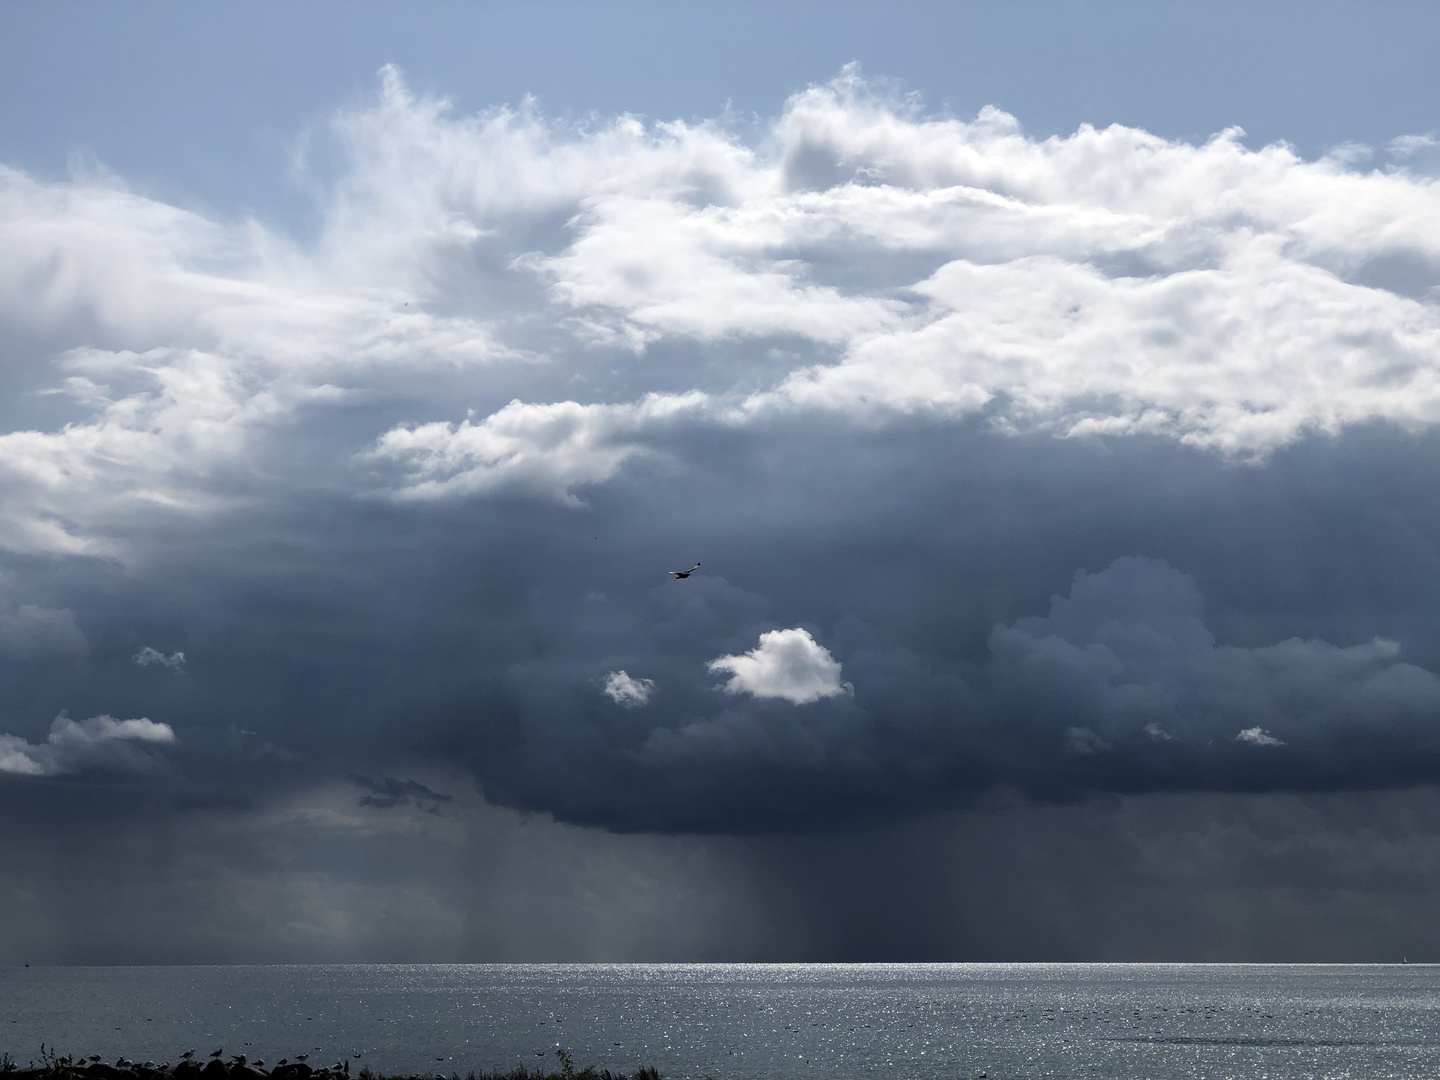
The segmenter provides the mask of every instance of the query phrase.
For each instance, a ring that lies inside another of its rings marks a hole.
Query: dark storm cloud
[[[515,498],[408,508],[320,499],[251,522],[274,557],[250,561],[250,535],[233,527],[181,537],[158,558],[170,587],[154,591],[147,573],[120,577],[97,564],[82,597],[92,644],[88,678],[52,686],[45,708],[142,710],[173,725],[192,781],[254,798],[346,772],[372,776],[396,755],[463,763],[491,799],[573,821],[629,830],[763,831],[835,828],[972,801],[995,784],[1067,801],[1088,790],[1282,790],[1400,786],[1433,780],[1437,769],[1434,550],[1422,543],[1434,506],[1426,461],[1434,442],[1376,430],[1294,447],[1258,470],[1164,443],[999,439],[969,427],[854,436],[822,425],[671,444],[685,483],[648,470],[589,491],[585,509]],[[754,652],[767,632],[802,627],[849,691],[802,701],[724,692],[733,675],[710,664]],[[183,646],[189,662],[183,680],[133,664],[138,634]],[[606,678],[619,670],[650,685],[643,707],[606,694]],[[703,573],[675,582],[662,569],[703,544]],[[834,484],[803,484],[815,457],[833,466]],[[765,510],[764,528],[729,511],[744,502]],[[204,596],[221,617],[196,618],[187,597]],[[309,557],[304,538],[320,527],[331,539]],[[878,495],[864,506],[848,497],[851,484]],[[1284,746],[1237,738],[1254,727]]]
[[[554,576],[537,557],[535,592],[546,596],[538,661],[519,658],[496,686],[490,741],[459,717],[446,722],[446,748],[471,760],[492,796],[578,820],[627,828],[765,829],[820,826],[969,800],[993,783],[1012,784],[1043,798],[1070,798],[1087,789],[1297,789],[1404,785],[1433,779],[1437,771],[1434,586],[1408,592],[1433,564],[1434,550],[1414,550],[1399,520],[1418,527],[1430,515],[1425,443],[1380,435],[1296,450],[1264,471],[1231,469],[1201,454],[1161,447],[995,443],[953,435],[888,447],[824,444],[823,457],[895,503],[857,509],[813,491],[761,537],[697,505],[729,494],[709,488],[680,514],[722,551],[712,577],[614,588],[603,558]],[[765,631],[805,624],[839,664],[854,693],[802,704],[722,694],[710,660],[751,650]],[[597,679],[618,666],[655,681],[646,709],[619,709],[594,690]],[[899,474],[913,460],[965,461],[967,473],[907,480]],[[781,468],[767,480],[748,477],[754,502],[794,483]],[[1405,476],[1362,496],[1363,477],[1374,469]],[[1236,737],[1255,726],[1286,744],[1272,747]],[[1282,536],[1278,545],[1256,544],[1255,531]],[[665,510],[635,516],[644,528]]]

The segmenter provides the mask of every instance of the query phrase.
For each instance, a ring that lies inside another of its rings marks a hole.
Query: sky
[[[1440,125],[1440,18],[1429,4],[376,4],[201,6],[32,3],[0,8],[0,864],[0,963],[942,960],[1440,961]]]

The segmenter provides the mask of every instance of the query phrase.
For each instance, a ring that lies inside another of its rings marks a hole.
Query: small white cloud
[[[1432,134],[1421,134],[1419,135],[1406,135],[1395,138],[1388,145],[1389,153],[1396,158],[1406,158],[1419,153],[1440,149],[1440,139]]]
[[[654,681],[647,678],[637,678],[629,675],[624,669],[607,673],[605,678],[604,693],[619,705],[629,708],[642,706],[648,703],[654,687]]]
[[[842,665],[804,629],[794,628],[762,633],[754,649],[740,656],[726,655],[711,661],[708,666],[710,673],[729,672],[731,677],[722,688],[727,693],[748,693],[761,698],[783,698],[795,704],[803,704],[824,698],[853,693],[853,686],[840,680]]]
[[[1066,732],[1066,743],[1068,752],[1075,754],[1090,754],[1110,749],[1110,744],[1095,732],[1087,727],[1069,727]]]
[[[160,665],[168,669],[173,673],[179,673],[183,668],[186,662],[184,651],[177,651],[168,655],[150,646],[144,646],[133,658],[134,663],[143,667],[155,665]]]
[[[1236,741],[1246,742],[1259,746],[1282,746],[1286,743],[1276,738],[1260,727],[1258,726],[1240,731],[1235,737]]]
[[[0,772],[23,775],[52,776],[72,774],[90,767],[129,772],[144,772],[154,767],[155,759],[140,746],[173,744],[177,740],[171,726],[144,718],[118,720],[108,715],[99,715],[77,723],[62,712],[53,722],[45,744],[32,744],[19,736],[0,734]]]
[[[1157,723],[1152,722],[1145,725],[1143,729],[1144,733],[1152,740],[1158,742],[1166,742],[1175,740],[1175,736],[1166,730]]]

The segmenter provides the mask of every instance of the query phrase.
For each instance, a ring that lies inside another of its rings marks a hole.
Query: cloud
[[[1305,437],[1382,420],[1415,431],[1440,420],[1440,386],[1431,361],[1440,342],[1440,316],[1429,292],[1440,280],[1439,195],[1430,180],[1406,170],[1358,172],[1336,157],[1307,162],[1282,145],[1247,150],[1233,130],[1194,146],[1117,125],[1040,140],[993,107],[968,120],[932,115],[851,70],[795,95],[754,146],[718,122],[645,124],[629,116],[568,127],[525,107],[458,117],[445,101],[414,95],[390,68],[372,105],[340,115],[324,136],[345,167],[322,197],[322,235],[307,247],[252,222],[224,223],[133,193],[112,175],[52,183],[0,169],[0,325],[27,339],[36,363],[26,388],[62,401],[67,421],[0,432],[0,544],[14,551],[133,557],[137,539],[126,523],[148,514],[202,516],[239,513],[247,485],[323,481],[360,498],[379,489],[408,498],[473,497],[512,487],[568,498],[658,454],[684,428],[761,425],[807,413],[863,424],[983,417],[997,432],[1166,438],[1252,461]],[[698,347],[747,354],[661,373],[648,358]],[[1419,135],[1393,144],[1400,156],[1430,145]]]
[[[803,628],[762,632],[756,647],[743,654],[721,656],[708,663],[710,673],[730,673],[722,688],[726,693],[751,695],[758,698],[780,698],[798,705],[853,692],[853,687],[841,681],[841,664]]]
[[[433,790],[418,781],[389,777],[377,778],[359,774],[351,774],[349,779],[368,791],[358,799],[359,805],[379,809],[391,809],[401,806],[413,806],[431,814],[438,814],[440,805],[453,801],[453,796]]]
[[[177,739],[169,724],[155,722],[145,718],[121,720],[102,714],[77,723],[62,713],[53,720],[46,742],[36,745],[14,735],[0,735],[0,772],[31,776],[57,776],[89,771],[150,772],[158,765],[157,759],[145,748],[174,744]]]
[[[1258,746],[1281,746],[1285,745],[1284,741],[1275,738],[1263,729],[1258,726],[1242,730],[1235,737],[1237,741],[1246,742]]]
[[[1323,746],[1337,737],[1424,737],[1422,733],[1440,713],[1440,676],[1401,660],[1397,643],[1379,638],[1358,645],[1338,646],[1322,640],[1293,638],[1271,645],[1251,647],[1220,644],[1204,622],[1200,594],[1193,579],[1158,560],[1126,556],[1099,573],[1076,572],[1069,595],[1052,597],[1048,616],[1023,618],[991,633],[992,670],[1006,707],[1033,724],[1048,716],[1072,721],[1066,739],[1071,750],[1127,742],[1138,750],[1147,744],[1163,744],[1167,753],[1199,752],[1202,746],[1224,737],[1260,746],[1299,745]],[[1223,734],[1237,722],[1247,725],[1237,737]],[[1271,735],[1272,729],[1288,733],[1285,741]]]
[[[1065,733],[1067,748],[1069,752],[1077,754],[1088,754],[1108,750],[1111,745],[1087,727],[1069,727]]]
[[[168,656],[162,652],[150,646],[144,646],[133,656],[133,661],[136,665],[144,667],[155,665],[159,665],[177,674],[181,672],[187,662],[183,651],[176,651]]]
[[[1391,158],[1408,172],[1433,178],[1440,173],[1440,138],[1434,133],[1399,136],[1389,143],[1387,149]]]
[[[72,775],[170,766],[171,784],[0,784],[16,805],[58,786],[31,814],[36,834],[102,835],[116,813],[135,813],[218,876],[265,861],[268,829],[294,826],[254,909],[339,951],[346,919],[422,894],[445,926],[467,925],[426,874],[465,862],[464,790],[514,826],[474,866],[545,832],[544,866],[613,851],[606,912],[630,911],[629,852],[665,852],[654,881],[714,852],[760,852],[714,878],[753,874],[771,920],[792,896],[811,897],[790,923],[835,958],[847,939],[922,956],[883,897],[843,886],[893,843],[921,866],[936,814],[966,821],[923,940],[988,949],[954,928],[976,855],[997,881],[1032,839],[1072,860],[1042,895],[1084,894],[1092,922],[1116,907],[1094,877],[1111,847],[1139,865],[1167,842],[1160,825],[1075,826],[1049,841],[1054,823],[1187,805],[1185,867],[1206,867],[1216,807],[1332,806],[1357,849],[1372,805],[1407,805],[1440,769],[1440,566],[1431,464],[1440,450],[1437,197],[1423,141],[1305,161],[1283,145],[1248,149],[1235,131],[1193,145],[1114,125],[1040,140],[998,109],[951,117],[850,72],[794,96],[771,121],[554,120],[531,104],[465,115],[388,71],[374,97],[308,137],[316,229],[304,238],[171,206],[102,175],[56,181],[0,170],[0,564],[0,689],[8,706],[5,771]],[[153,740],[88,721],[42,734],[60,708],[154,718]],[[1263,829],[1236,840],[1222,826],[1235,882],[1276,853]],[[605,915],[573,955],[656,955],[638,921],[608,954]],[[413,857],[417,878],[387,891],[354,877]],[[405,846],[327,845],[336,836],[427,836],[424,860]],[[1044,923],[1044,904],[1018,885],[993,903]],[[986,829],[1012,802],[1025,820],[991,850]],[[686,956],[719,955],[684,910]],[[677,585],[664,572],[699,559],[707,573]],[[1297,881],[1320,859],[1284,850]],[[829,866],[814,891],[791,866]],[[1080,915],[1053,941],[1088,942]],[[523,939],[542,952],[559,915]],[[157,736],[184,727],[184,757]],[[495,929],[486,956],[518,948]],[[435,786],[394,776],[399,761]]]
[[[642,706],[648,703],[654,688],[654,681],[650,679],[632,677],[623,669],[606,673],[603,689],[605,694],[615,703],[628,708]]]
[[[635,405],[581,405],[573,401],[541,406],[515,401],[475,425],[468,418],[457,425],[437,423],[391,429],[380,438],[368,458],[392,460],[410,467],[400,495],[407,498],[430,498],[483,491],[513,482],[545,491],[576,504],[571,487],[607,480],[629,459],[647,452],[642,435],[654,435],[660,425],[703,411],[707,401],[704,394],[692,393],[684,395],[651,394]]]
[[[1222,643],[1207,620],[1198,581],[1161,560],[1127,555],[1096,572],[1075,572],[1068,592],[1051,596],[1047,612],[992,626],[983,655],[957,663],[923,636],[906,647],[879,644],[856,626],[833,632],[848,642],[845,669],[805,630],[768,631],[749,652],[721,657],[705,665],[735,701],[717,709],[685,685],[685,672],[658,642],[649,661],[670,671],[666,709],[637,724],[615,724],[588,738],[583,757],[550,759],[565,778],[563,790],[538,776],[483,769],[487,789],[578,821],[686,831],[809,828],[973,804],[995,789],[1015,789],[1041,801],[1070,800],[1087,791],[1273,791],[1404,786],[1422,781],[1440,761],[1434,729],[1440,714],[1440,675],[1406,659],[1391,638],[1339,645],[1315,636],[1244,644]],[[552,740],[567,728],[550,720],[543,729]],[[1285,755],[1253,753],[1283,744]]]
[[[54,609],[31,604],[21,604],[7,610],[0,608],[0,657],[23,660],[32,660],[45,657],[84,654],[87,642],[76,621],[75,613],[68,609]]]

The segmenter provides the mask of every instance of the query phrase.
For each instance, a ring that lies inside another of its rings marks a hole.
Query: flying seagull
[[[683,571],[672,571],[668,572],[675,576],[677,580],[688,578],[701,565],[698,561],[696,564],[687,570]]]

